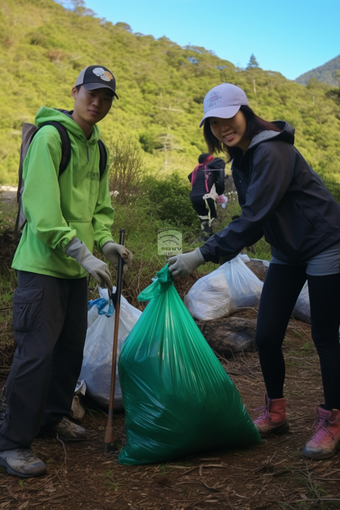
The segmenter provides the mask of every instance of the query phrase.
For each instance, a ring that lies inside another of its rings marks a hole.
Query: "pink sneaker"
[[[289,428],[286,412],[286,398],[276,399],[269,399],[265,394],[264,401],[264,406],[254,410],[256,411],[260,411],[260,415],[254,420],[254,424],[258,431],[261,437],[265,437],[272,433],[277,434],[288,432]]]
[[[306,444],[303,453],[306,457],[313,459],[326,459],[334,456],[340,448],[340,411],[336,409],[331,410],[326,410],[320,406],[315,408],[315,419],[313,427],[313,436]]]

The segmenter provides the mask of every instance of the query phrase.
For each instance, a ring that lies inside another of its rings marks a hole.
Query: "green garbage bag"
[[[247,446],[261,442],[261,438],[246,411],[236,388],[207,343],[174,287],[172,278],[167,265],[157,273],[157,279],[138,296],[139,301],[150,301],[124,343],[119,360],[119,375],[126,418],[125,423],[127,443],[117,459],[120,464],[130,464],[163,463],[182,456],[211,449]]]

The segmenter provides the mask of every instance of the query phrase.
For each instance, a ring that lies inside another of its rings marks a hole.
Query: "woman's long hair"
[[[281,131],[276,125],[257,116],[249,106],[244,105],[240,107],[240,111],[244,114],[247,125],[246,131],[244,137],[250,141],[251,141],[254,136],[265,130],[271,130],[279,132]],[[209,118],[207,118],[204,123],[204,129],[203,127],[204,137],[210,154],[222,152],[227,153],[229,157],[228,162],[229,162],[234,158],[237,148],[238,147],[228,147],[214,136],[211,130]]]

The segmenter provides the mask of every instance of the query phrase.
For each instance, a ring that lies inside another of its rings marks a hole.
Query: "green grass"
[[[200,231],[200,223],[196,213],[193,209],[189,197],[190,184],[176,174],[172,174],[150,185],[147,176],[140,184],[139,188],[132,193],[126,195],[125,200],[121,202],[113,196],[113,205],[115,212],[114,223],[112,229],[114,241],[119,242],[120,229],[125,228],[125,244],[134,256],[132,268],[123,276],[123,295],[136,307],[136,296],[151,283],[154,276],[167,262],[166,256],[158,254],[158,246],[157,237],[160,230],[168,228],[181,231],[183,240],[183,252],[192,251],[199,245],[193,243]],[[6,327],[11,320],[13,294],[16,284],[15,272],[9,268],[14,252],[14,245],[11,250],[7,249],[0,276],[0,325],[4,331],[9,331]],[[0,236],[4,242],[8,231],[13,230],[16,213],[16,205],[8,206],[4,203],[0,207]],[[228,225],[233,215],[240,213],[240,207],[236,201],[231,201],[224,210],[219,207],[218,212],[218,217],[214,224],[214,231],[218,232]],[[269,245],[262,239],[255,246],[256,250],[255,257],[266,259],[270,258],[270,252]],[[208,263],[198,267],[198,273],[202,276],[218,268],[218,264]],[[91,300],[96,296],[96,282],[90,277],[89,286]],[[111,268],[114,285],[117,277],[115,268]],[[1,335],[0,340],[8,340],[8,336]],[[95,251],[96,256],[103,258],[101,254]]]
[[[164,463],[166,464],[161,464],[159,467],[160,475],[164,476],[169,473],[170,470],[169,463]]]
[[[106,488],[115,492],[118,492],[119,490],[119,483],[113,481],[113,476],[114,472],[115,471],[111,470],[103,474],[103,477],[105,485]]]

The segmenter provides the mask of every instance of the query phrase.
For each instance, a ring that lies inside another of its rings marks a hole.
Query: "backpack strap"
[[[61,139],[62,147],[62,154],[61,161],[59,167],[59,178],[66,169],[70,161],[71,155],[71,144],[68,132],[64,126],[58,122],[54,121],[47,121],[39,127],[40,130],[43,126],[50,125],[54,126],[58,131]],[[33,136],[36,134],[35,132]]]
[[[204,163],[200,163],[202,164],[198,164],[194,169],[191,175],[191,186],[193,186],[196,180],[198,169],[203,167],[204,165]]]
[[[100,180],[102,180],[107,164],[107,153],[106,148],[104,144],[100,138],[98,141],[98,144],[100,155],[99,169],[100,173]]]
[[[56,121],[48,121],[44,123],[37,129],[35,125],[25,124],[23,127],[23,134],[25,125],[25,134],[27,130],[29,132],[26,135],[27,142],[25,146],[21,145],[19,173],[19,182],[17,194],[17,201],[19,205],[14,231],[18,240],[19,234],[27,220],[23,217],[23,221],[20,228],[22,206],[21,202],[21,198],[23,191],[23,187],[22,170],[23,164],[28,148],[37,132],[46,125],[51,125],[55,127],[59,133],[62,146],[62,155],[59,167],[59,179],[69,164],[71,157],[71,143],[67,129],[60,123]],[[100,176],[100,180],[102,179],[106,168],[108,159],[106,147],[103,142],[99,138],[98,144],[100,155],[99,168]]]
[[[46,125],[51,125],[55,127],[58,131],[61,139],[62,145],[62,157],[59,168],[59,178],[66,169],[70,161],[71,155],[71,145],[69,135],[67,129],[63,125],[58,122],[54,121],[49,121],[41,125],[39,129]],[[106,168],[107,162],[107,151],[105,146],[101,139],[99,139],[98,144],[100,155],[99,169],[100,175],[100,181],[104,174]],[[34,132],[33,136],[36,134]]]
[[[208,180],[210,173],[210,172],[208,173],[207,165],[205,163],[204,167],[205,175],[205,185],[207,193],[209,193]]]
[[[59,168],[59,178],[66,169],[70,161],[71,157],[71,144],[68,132],[66,128],[63,125],[56,121],[47,121],[40,126],[38,130],[34,133],[30,141],[30,144],[37,131],[46,125],[51,125],[55,127],[58,131],[61,139],[62,147],[62,156]],[[98,145],[100,153],[99,172],[100,170],[100,181],[104,174],[106,168],[107,162],[107,153],[106,148],[103,142],[99,138]]]
[[[62,155],[59,167],[59,178],[66,169],[70,161],[71,155],[71,145],[68,133],[65,127],[61,124],[55,121],[47,121],[38,128],[33,124],[24,123],[22,130],[22,143],[20,151],[19,176],[17,195],[18,211],[14,230],[15,236],[18,241],[23,229],[23,228],[27,221],[22,210],[22,196],[24,188],[24,182],[22,177],[23,165],[29,147],[32,142],[35,135],[44,125],[53,125],[58,131],[62,145]]]
[[[22,175],[23,167],[24,160],[31,142],[37,129],[37,127],[33,124],[27,123],[23,123],[22,128],[22,141],[20,149],[20,157],[18,177],[17,200],[17,204],[21,200],[21,196],[23,191],[23,179]]]

